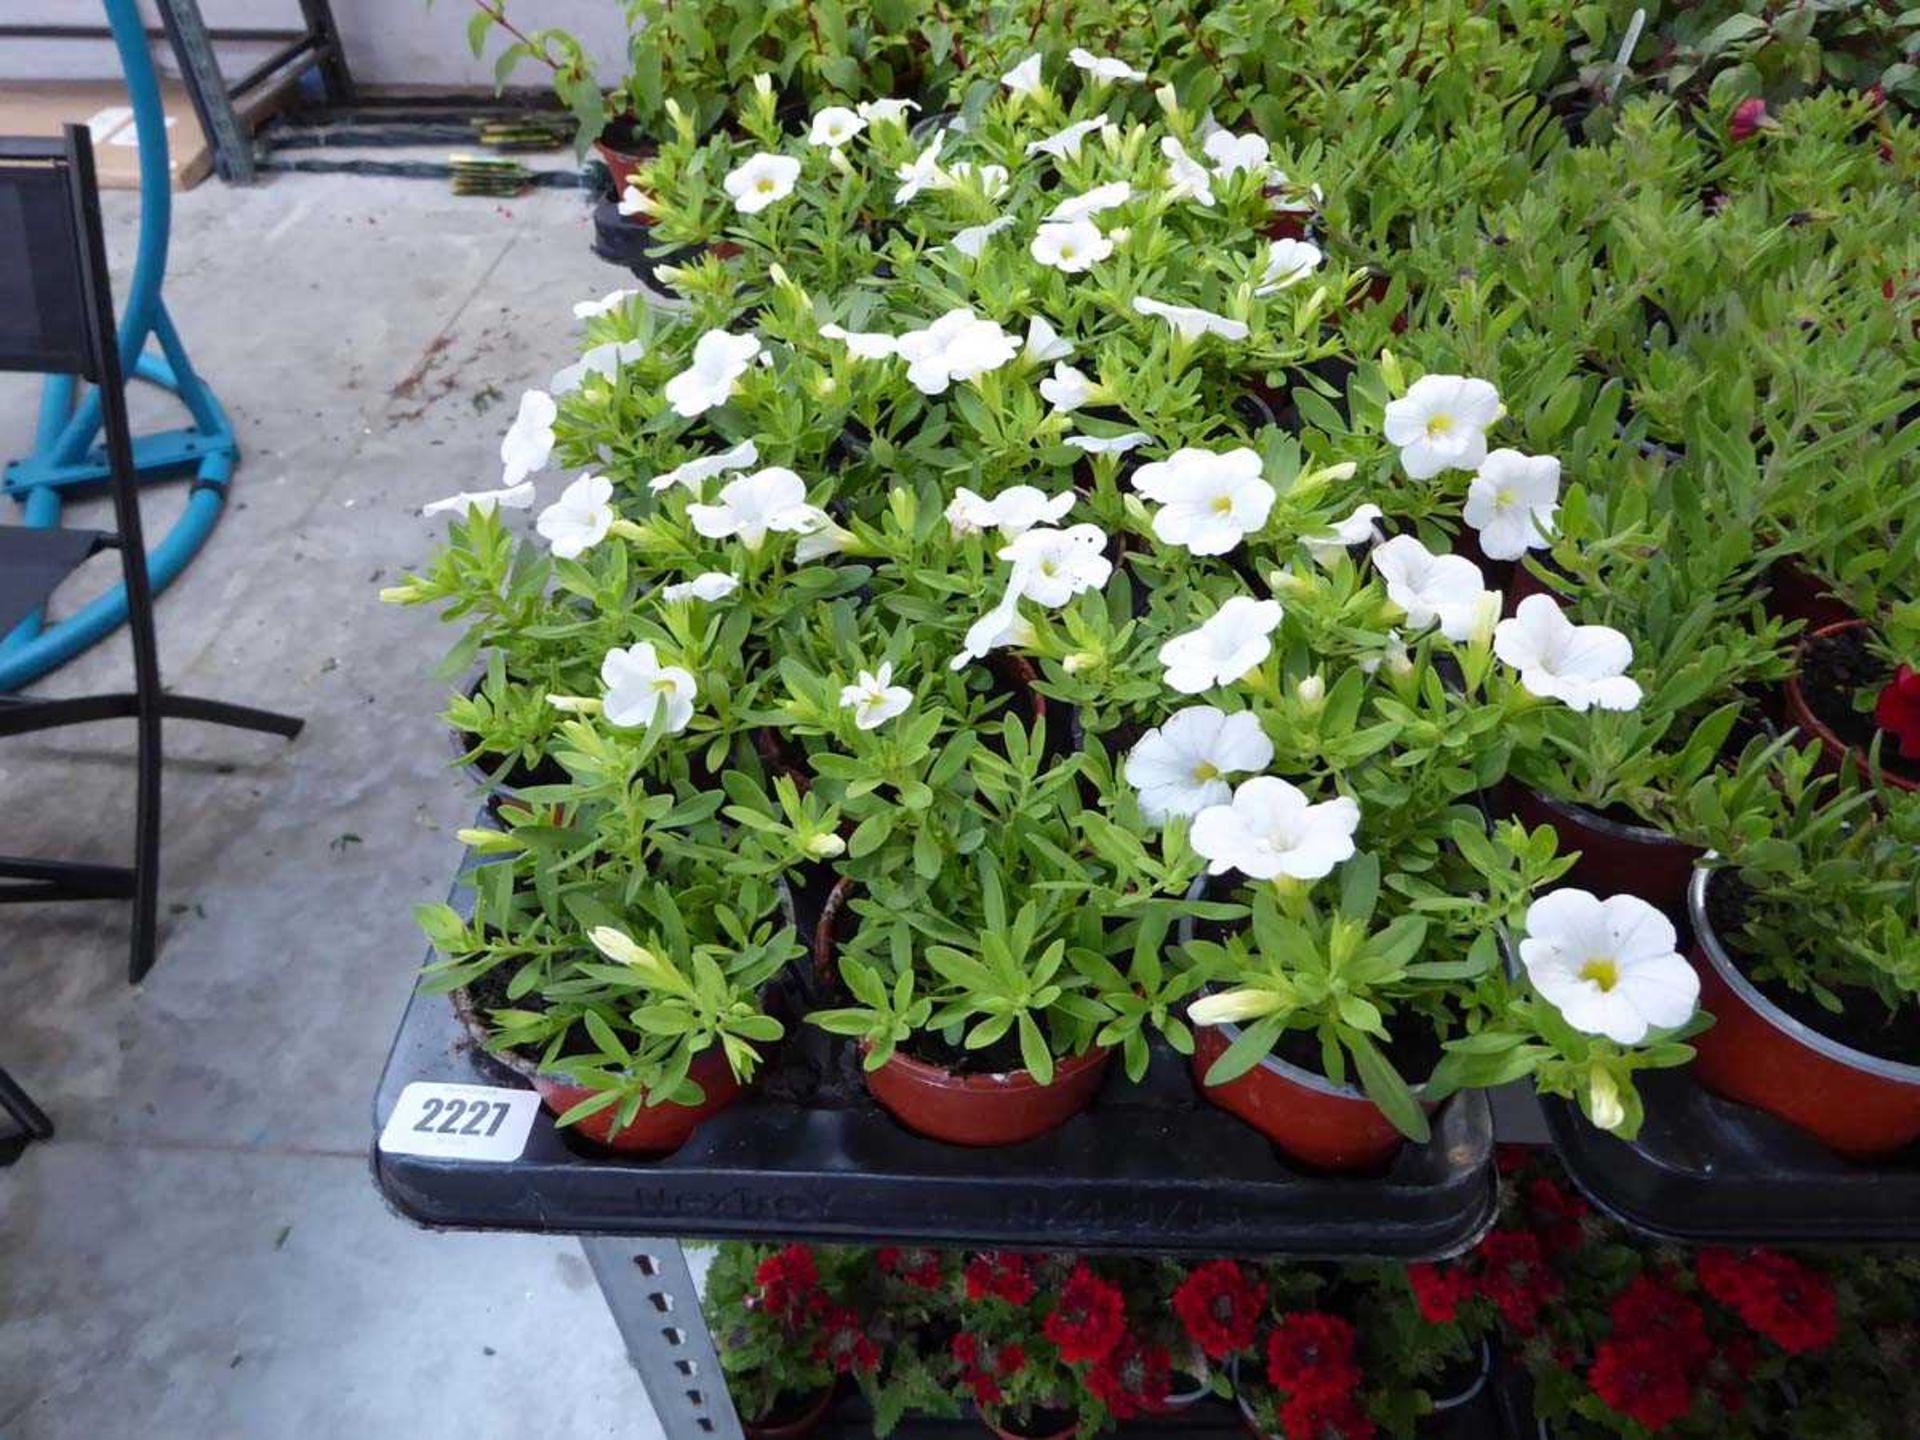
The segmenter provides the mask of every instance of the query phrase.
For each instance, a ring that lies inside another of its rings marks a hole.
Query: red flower
[[[1880,692],[1874,713],[1876,724],[1898,740],[1901,757],[1911,760],[1920,760],[1920,675],[1910,666],[1903,664],[1898,667],[1894,679]]]
[[[973,1393],[976,1404],[986,1408],[996,1405],[1004,1398],[999,1380],[1011,1377],[1024,1367],[1026,1359],[1023,1349],[1015,1343],[997,1347],[990,1341],[962,1331],[951,1341],[951,1352],[961,1368],[960,1379]]]
[[[943,1283],[939,1252],[924,1248],[882,1247],[875,1252],[876,1263],[882,1271],[916,1288],[931,1290],[939,1288]]]
[[[1708,1370],[1708,1377],[1720,1406],[1730,1415],[1738,1415],[1745,1409],[1749,1378],[1758,1358],[1757,1346],[1747,1336],[1735,1336],[1724,1343],[1714,1356]]]
[[[1142,1343],[1128,1334],[1087,1376],[1087,1389],[1104,1403],[1115,1419],[1124,1420],[1157,1411],[1163,1406],[1171,1387],[1171,1357],[1166,1347]]]
[[[1262,1288],[1247,1278],[1238,1265],[1230,1260],[1214,1260],[1192,1271],[1173,1294],[1173,1307],[1190,1337],[1210,1359],[1221,1360],[1251,1347],[1265,1296]]]
[[[1472,1278],[1458,1266],[1414,1263],[1405,1268],[1421,1316],[1428,1324],[1444,1324],[1457,1320],[1459,1305],[1473,1296]]]
[[[1693,1407],[1693,1391],[1683,1370],[1658,1337],[1644,1336],[1604,1341],[1598,1348],[1588,1379],[1596,1395],[1611,1408],[1657,1433],[1687,1415]]]
[[[1564,1189],[1548,1177],[1540,1176],[1530,1181],[1527,1187],[1527,1197],[1537,1231],[1541,1234],[1547,1251],[1553,1254],[1563,1254],[1580,1248],[1584,1239],[1582,1224],[1590,1212],[1588,1205],[1578,1196]]]
[[[1121,1290],[1094,1274],[1084,1261],[1077,1263],[1061,1292],[1059,1302],[1043,1321],[1043,1334],[1056,1345],[1063,1360],[1070,1364],[1098,1361],[1110,1353],[1125,1333],[1124,1300]]]
[[[1789,1353],[1798,1354],[1824,1350],[1834,1341],[1838,1325],[1834,1291],[1823,1276],[1796,1261],[1769,1251],[1755,1251],[1744,1261],[1724,1251],[1704,1251],[1696,1260],[1696,1272],[1704,1290],[1736,1313],[1745,1324]]]
[[[834,1307],[825,1316],[827,1332],[815,1348],[815,1360],[831,1363],[837,1373],[844,1374],[852,1372],[871,1373],[877,1368],[880,1357],[879,1347],[863,1330],[858,1313],[847,1307]]]
[[[1537,1330],[1539,1309],[1561,1292],[1560,1280],[1546,1265],[1539,1237],[1526,1231],[1496,1230],[1485,1238],[1475,1255],[1479,1263],[1479,1289],[1493,1302],[1510,1325],[1523,1336],[1530,1336]]]
[[[1026,1257],[1013,1252],[990,1252],[974,1257],[964,1271],[967,1297],[971,1302],[993,1297],[1014,1305],[1024,1305],[1033,1298],[1036,1288],[1030,1274]]]
[[[796,1318],[813,1305],[819,1294],[818,1270],[810,1250],[805,1245],[793,1244],[758,1264],[755,1273],[755,1283],[765,1306],[775,1314],[789,1319]]]
[[[1771,119],[1764,99],[1756,98],[1741,102],[1733,111],[1727,130],[1729,139],[1736,143],[1743,143],[1753,137],[1760,129],[1771,127],[1774,123]]]
[[[1699,1305],[1668,1282],[1642,1273],[1615,1297],[1608,1311],[1614,1338],[1626,1341],[1645,1339],[1655,1340],[1691,1380],[1697,1379],[1714,1349],[1705,1327],[1705,1317]]]
[[[1287,1391],[1293,1399],[1307,1398],[1331,1401],[1351,1394],[1361,1381],[1356,1362],[1356,1337],[1352,1326],[1342,1317],[1322,1312],[1306,1312],[1284,1316],[1267,1338],[1266,1375],[1271,1386]]]
[[[1330,1399],[1296,1394],[1280,1411],[1280,1424],[1284,1440],[1373,1440],[1377,1433],[1376,1426],[1352,1393]]]

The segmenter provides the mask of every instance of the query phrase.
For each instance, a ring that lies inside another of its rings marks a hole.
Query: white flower
[[[1089,73],[1099,85],[1121,80],[1135,82],[1143,81],[1147,78],[1146,73],[1135,69],[1119,59],[1094,55],[1082,47],[1075,47],[1069,53],[1069,59],[1073,65]]]
[[[1277,494],[1262,477],[1260,455],[1251,448],[1243,447],[1223,453],[1184,447],[1165,460],[1144,465],[1131,477],[1134,489],[1162,506],[1151,521],[1154,535],[1165,543],[1182,546],[1195,555],[1224,555],[1265,524]]]
[[[1207,136],[1203,145],[1204,152],[1214,163],[1215,173],[1224,178],[1244,170],[1262,176],[1271,169],[1269,161],[1270,149],[1267,139],[1256,133],[1236,136],[1226,130],[1217,130]]]
[[[936,131],[927,147],[912,161],[898,165],[895,176],[902,182],[895,191],[894,202],[903,205],[914,199],[925,189],[939,187],[944,177],[938,161],[946,130]]]
[[[1109,538],[1096,524],[1079,524],[1063,530],[1037,526],[1026,531],[997,553],[1014,564],[1008,592],[1056,609],[1081,592],[1105,585],[1113,567],[1104,552]]]
[[[868,123],[858,112],[843,106],[828,106],[815,113],[812,119],[808,140],[810,145],[828,147],[836,150],[854,138]]]
[[[577,478],[565,488],[556,502],[543,510],[536,520],[536,531],[549,542],[553,554],[560,559],[574,559],[605,538],[614,519],[611,503],[612,483],[604,477],[587,474]]]
[[[768,467],[729,482],[720,491],[718,504],[689,504],[686,512],[697,533],[709,538],[739,537],[751,551],[760,549],[769,531],[808,534],[819,528],[823,514],[806,502],[806,486],[794,472],[783,467]]]
[[[1040,381],[1039,392],[1057,411],[1069,413],[1082,407],[1092,398],[1098,387],[1084,373],[1062,361],[1056,363],[1051,377]]]
[[[630,183],[625,186],[617,207],[618,213],[622,216],[632,216],[638,214],[649,214],[653,212],[654,202],[652,198],[639,189],[636,185]]]
[[[1418,630],[1438,621],[1443,635],[1456,642],[1469,639],[1484,607],[1484,577],[1472,560],[1449,554],[1435,555],[1410,534],[1393,537],[1374,548],[1369,557],[1386,582],[1388,598],[1405,612],[1409,624]]]
[[[576,319],[592,319],[609,313],[625,305],[627,301],[639,293],[635,288],[613,290],[597,300],[577,302],[571,309]]]
[[[876,672],[859,671],[856,683],[841,688],[840,708],[854,710],[856,727],[864,731],[873,729],[904,712],[912,703],[913,693],[910,689],[892,684],[892,664],[884,661]]]
[[[1137,313],[1166,319],[1182,339],[1192,341],[1210,333],[1232,341],[1245,340],[1251,332],[1248,324],[1201,309],[1171,304],[1146,297],[1135,297],[1131,306]]]
[[[1639,1044],[1653,1030],[1680,1027],[1692,1017],[1698,1001],[1699,981],[1695,970],[1677,951],[1675,926],[1655,907],[1632,895],[1616,895],[1603,900],[1582,889],[1559,889],[1531,903],[1525,920],[1526,935],[1519,943],[1521,961],[1533,986],[1574,1029],[1625,1045]]]
[[[1322,566],[1331,566],[1348,548],[1371,541],[1377,534],[1376,523],[1384,513],[1378,505],[1369,503],[1358,506],[1347,518],[1333,523],[1330,539],[1319,537],[1304,538],[1303,542],[1315,561]]]
[[[723,187],[741,214],[756,214],[791,194],[801,169],[799,160],[793,157],[761,153],[752,156],[724,176]]]
[[[1004,194],[1010,185],[1010,174],[1006,166],[995,164],[986,164],[976,168],[972,162],[963,160],[954,163],[946,172],[945,178],[948,184],[957,184],[977,177],[980,189],[986,199],[993,200]]]
[[[1023,353],[1024,359],[1041,364],[1070,357],[1074,352],[1073,345],[1059,336],[1048,320],[1040,315],[1030,317]]]
[[[1277,776],[1258,776],[1239,785],[1230,804],[1216,804],[1201,811],[1193,821],[1190,839],[1195,851],[1209,861],[1209,872],[1216,875],[1235,870],[1255,879],[1321,879],[1356,851],[1352,837],[1359,820],[1359,806],[1347,796],[1312,805],[1302,791]]]
[[[503,485],[509,488],[516,486],[529,475],[545,468],[555,442],[553,422],[557,414],[557,406],[550,395],[540,390],[529,390],[523,393],[516,416],[502,440],[499,451],[503,466]]]
[[[923,394],[943,393],[952,382],[974,378],[1003,366],[1019,352],[1016,340],[995,323],[978,317],[968,308],[949,311],[930,326],[901,335],[897,341],[897,353],[909,362],[908,378]]]
[[[1268,260],[1260,286],[1255,290],[1256,295],[1266,296],[1306,278],[1322,265],[1324,257],[1320,248],[1310,242],[1292,239],[1281,239],[1271,243]]]
[[[1496,388],[1487,381],[1452,375],[1427,375],[1414,382],[1405,396],[1386,404],[1383,429],[1389,442],[1400,448],[1402,464],[1410,478],[1427,479],[1448,468],[1475,470],[1487,456],[1485,432],[1502,413]]]
[[[921,109],[918,103],[909,99],[884,98],[860,103],[858,107],[858,116],[872,124],[891,123],[904,125],[908,112]]]
[[[1112,254],[1113,244],[1091,221],[1080,220],[1067,223],[1042,223],[1030,245],[1030,253],[1036,261],[1070,274],[1083,272]]]
[[[757,464],[759,456],[756,442],[750,439],[717,456],[697,457],[655,477],[648,482],[651,491],[658,493],[680,484],[697,494],[707,479]]]
[[[1151,437],[1141,432],[1133,431],[1109,437],[1085,435],[1067,436],[1064,442],[1089,454],[1106,455],[1123,455],[1151,442]]]
[[[1026,153],[1030,155],[1045,153],[1057,159],[1077,159],[1085,137],[1096,130],[1118,129],[1102,115],[1069,125],[1055,135],[1027,144]]]
[[[1088,219],[1094,215],[1128,203],[1133,197],[1131,186],[1124,180],[1099,186],[1084,194],[1060,202],[1045,218],[1046,222],[1064,223]]]
[[[665,706],[665,732],[675,734],[684,730],[692,718],[697,690],[693,675],[681,667],[660,665],[654,644],[644,641],[626,649],[610,649],[602,660],[601,677],[604,688],[603,713],[609,723],[622,729],[650,726],[658,709]]]
[[[1176,137],[1164,136],[1160,143],[1161,154],[1168,160],[1168,197],[1175,200],[1186,199],[1210,208],[1216,201],[1211,188],[1212,176],[1207,169],[1191,157]]]
[[[725,598],[737,591],[740,583],[736,577],[724,572],[711,571],[701,573],[689,581],[666,585],[661,590],[661,596],[667,603],[697,600],[711,603]]]
[[[995,529],[1007,540],[1013,540],[1037,525],[1056,525],[1073,507],[1079,496],[1071,489],[1050,498],[1034,486],[1021,484],[1009,488],[988,499],[962,486],[944,513],[954,535],[960,537]]]
[[[889,358],[897,352],[896,338],[881,332],[848,331],[834,322],[820,326],[820,334],[824,337],[841,341],[855,358],[872,360]]]
[[[1641,702],[1642,687],[1624,673],[1632,661],[1632,646],[1625,634],[1604,625],[1574,625],[1550,596],[1532,594],[1520,602],[1514,618],[1501,621],[1494,630],[1493,650],[1498,658],[1519,671],[1521,687],[1539,698],[1560,700],[1577,713],[1596,707],[1605,710],[1633,710]]]
[[[1186,695],[1200,694],[1213,687],[1237,682],[1267,658],[1272,648],[1271,635],[1283,620],[1283,607],[1276,601],[1234,596],[1196,629],[1168,639],[1158,651],[1158,660],[1165,668],[1165,681],[1173,689]]]
[[[452,513],[464,518],[470,509],[491,515],[497,508],[518,509],[530,509],[535,497],[535,485],[528,480],[502,489],[472,492],[460,492],[429,503],[422,507],[421,516],[430,516],[441,513]]]
[[[971,258],[978,258],[988,239],[1013,225],[1015,221],[1013,216],[1004,215],[978,225],[967,227],[956,233],[951,243],[952,248]]]
[[[690,366],[666,382],[664,393],[675,413],[685,418],[692,418],[726,403],[739,379],[762,352],[761,340],[754,334],[736,336],[720,329],[710,329],[696,341]]]
[[[1043,56],[1039,53],[1033,53],[1001,77],[1001,83],[1014,95],[1030,95],[1041,89],[1043,84],[1041,73]]]
[[[614,378],[622,366],[645,357],[646,341],[636,339],[627,341],[607,342],[590,347],[577,362],[556,372],[550,382],[550,393],[556,396],[572,392],[590,376],[599,376],[609,379]]]
[[[1490,559],[1517,560],[1530,548],[1547,548],[1557,510],[1561,465],[1555,457],[1529,457],[1516,450],[1502,448],[1487,455],[1470,484],[1463,511],[1464,520],[1478,532],[1481,549]]]
[[[794,551],[795,562],[803,564],[843,551],[848,543],[856,538],[852,533],[840,526],[821,508],[804,505],[793,518],[792,525],[778,528],[789,528],[800,536]]]
[[[1211,706],[1192,706],[1173,713],[1160,727],[1148,731],[1128,754],[1123,776],[1138,791],[1142,816],[1155,825],[1175,816],[1190,817],[1209,807],[1229,803],[1232,793],[1227,774],[1262,770],[1273,760],[1274,748],[1253,713],[1243,711],[1229,715]]]
[[[962,651],[950,661],[950,669],[957,671],[972,661],[983,657],[993,649],[1031,643],[1035,633],[1032,627],[1018,612],[1019,591],[1010,586],[1000,602],[971,625],[964,638]]]

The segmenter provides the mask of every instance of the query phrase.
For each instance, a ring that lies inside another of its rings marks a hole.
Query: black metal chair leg
[[[161,826],[162,734],[160,707],[154,706],[138,718],[138,775],[133,907],[129,981],[137,985],[151,969],[157,957],[157,919]]]
[[[53,1122],[4,1068],[0,1068],[0,1109],[4,1109],[32,1138],[43,1140],[51,1139],[55,1131]]]
[[[289,739],[295,738],[305,726],[303,718],[225,702],[167,693],[160,696],[160,712],[169,717],[277,734]]]

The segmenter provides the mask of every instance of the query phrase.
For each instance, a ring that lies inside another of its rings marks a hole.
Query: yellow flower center
[[[1225,495],[1219,495],[1211,503],[1211,509],[1214,513],[1223,515],[1230,514],[1233,508],[1233,501],[1231,496]]]
[[[772,193],[775,188],[774,182],[769,178],[761,178],[757,184],[757,189],[760,193],[765,194]]]
[[[1060,569],[1056,561],[1046,560],[1041,563],[1039,568],[1042,574],[1050,578],[1058,575]]]
[[[655,692],[666,694],[672,694],[677,688],[674,680],[668,677],[658,677],[652,683],[652,687]]]
[[[1445,414],[1436,414],[1429,419],[1426,425],[1426,431],[1428,438],[1433,439],[1450,433],[1454,424],[1452,417]]]
[[[1193,768],[1192,777],[1195,782],[1204,783],[1221,778],[1221,771],[1211,761],[1201,761]]]
[[[1619,983],[1620,975],[1617,962],[1609,957],[1597,957],[1584,962],[1579,971],[1580,978],[1592,982],[1604,993],[1610,992]]]
[[[1062,245],[1060,252],[1061,258],[1067,260],[1073,260],[1076,256],[1076,247],[1069,243]]]
[[[1517,498],[1515,492],[1509,487],[1502,487],[1495,493],[1496,508],[1509,508],[1515,505]]]

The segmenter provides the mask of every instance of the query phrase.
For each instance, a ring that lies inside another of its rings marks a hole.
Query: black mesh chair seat
[[[100,549],[114,542],[109,532],[69,528],[37,528],[22,526],[0,526],[0,634],[10,634],[22,620],[42,607],[60,583]]]

